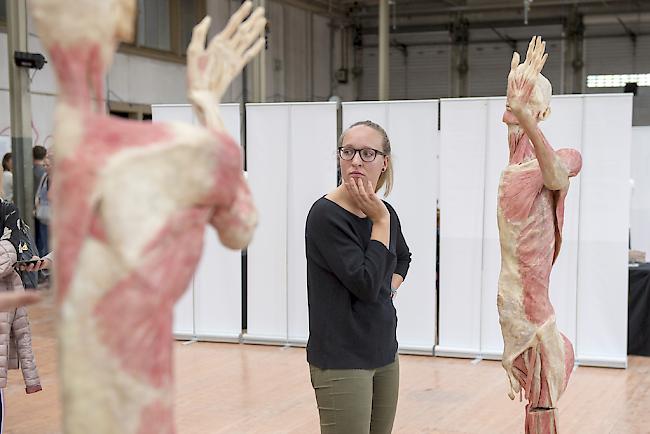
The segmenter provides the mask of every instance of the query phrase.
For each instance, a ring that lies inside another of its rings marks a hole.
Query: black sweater
[[[397,350],[396,330],[397,318],[390,294],[390,286],[393,273],[406,277],[411,255],[403,236],[397,214],[391,206],[385,202],[390,214],[390,241],[388,250],[380,241],[370,240],[372,225],[371,219],[359,217],[324,197],[314,203],[307,218],[306,231],[307,280],[310,336],[307,346],[307,359],[309,363],[322,369],[372,369],[387,365],[394,361]]]

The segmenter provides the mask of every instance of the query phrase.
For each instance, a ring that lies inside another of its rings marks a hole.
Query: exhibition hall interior
[[[650,146],[650,0],[0,0],[0,317],[0,434],[570,434],[650,434]]]

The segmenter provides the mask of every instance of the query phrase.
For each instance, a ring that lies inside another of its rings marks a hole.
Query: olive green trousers
[[[387,366],[371,370],[353,369],[323,369],[310,365],[311,382],[315,392],[320,418],[321,434],[390,434],[393,426],[398,398],[399,380],[399,361],[396,355],[395,361]]]

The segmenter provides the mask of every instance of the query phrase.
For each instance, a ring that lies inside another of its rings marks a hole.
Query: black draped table
[[[650,356],[650,263],[645,263],[635,267],[629,267],[629,287],[628,310],[628,354]]]

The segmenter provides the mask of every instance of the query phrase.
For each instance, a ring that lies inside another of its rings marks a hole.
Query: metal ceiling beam
[[[402,49],[407,48],[427,47],[436,46],[452,46],[454,42],[448,41],[432,41],[410,42],[404,42],[396,40],[391,40],[390,47],[398,47]],[[468,45],[484,44],[502,44],[510,46],[512,41],[519,43],[522,43],[521,49],[525,47],[529,41],[529,38],[514,38],[510,41],[505,41],[500,38],[485,38],[469,39],[467,42]],[[588,40],[608,38],[627,38],[628,36],[624,33],[618,34],[603,34],[585,35],[583,39]],[[554,41],[565,41],[567,38],[560,36],[551,36],[543,38],[547,42]],[[369,43],[363,45],[363,48],[378,48],[378,43]],[[638,33],[637,36],[640,37],[650,36],[650,33],[645,32],[643,33]]]
[[[523,11],[523,5],[519,2],[507,2],[464,5],[460,6],[438,7],[431,7],[425,3],[417,3],[403,2],[398,9],[397,16],[422,15],[439,15],[459,13]],[[642,6],[643,3],[626,0],[610,0],[606,3],[601,0],[575,0],[568,4],[566,0],[536,0],[531,6],[531,14],[541,9],[564,7],[577,7],[581,9],[587,7],[595,7],[603,11],[603,13],[615,13],[619,10],[624,10],[629,12],[647,10],[649,6]],[[377,7],[369,5],[362,9],[365,11],[354,15],[359,18],[374,18],[377,14]]]
[[[350,17],[347,12],[347,8],[341,6],[339,2],[334,1],[306,0],[272,0],[274,3],[287,5],[325,16],[346,19]]]
[[[445,30],[454,19],[455,14],[428,14],[420,13],[398,18],[393,33],[410,33],[423,31]],[[589,22],[596,22],[601,17],[617,22],[616,17],[620,17],[625,23],[645,22],[650,10],[650,2],[645,6],[632,12],[628,9],[619,9],[613,10],[598,8],[585,8],[579,9],[579,13],[589,18]],[[472,13],[462,14],[465,19],[469,21],[471,28],[500,27],[519,27],[524,25],[522,14],[512,13]],[[529,25],[563,24],[575,9],[555,8],[535,12],[529,19]],[[376,33],[376,20],[368,18],[358,22],[364,27],[364,33]],[[429,26],[433,30],[421,30]]]
[[[427,32],[448,31],[450,27],[450,21],[432,24],[398,25],[396,29],[391,29],[391,34],[425,33]],[[516,20],[499,20],[480,22],[470,22],[469,29],[485,29],[496,28],[519,27],[524,26],[520,18]],[[529,26],[562,25],[565,20],[562,16],[556,18],[534,19],[529,19]],[[377,27],[364,27],[363,30],[364,35],[375,35],[378,31]]]

